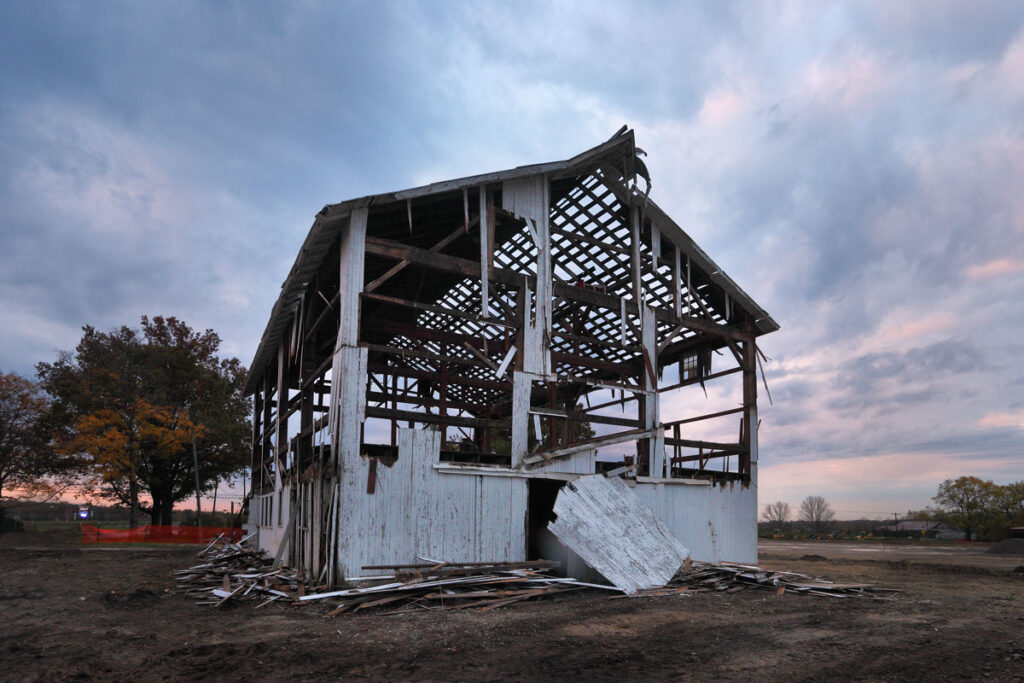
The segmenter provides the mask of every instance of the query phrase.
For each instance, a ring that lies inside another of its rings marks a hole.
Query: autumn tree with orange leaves
[[[249,451],[248,403],[242,393],[245,369],[236,359],[220,359],[216,354],[221,339],[211,330],[196,332],[174,317],[143,317],[141,331],[124,326],[105,334],[87,326],[74,353],[63,353],[55,363],[38,365],[39,377],[54,400],[52,410],[58,427],[57,450],[88,455],[98,492],[129,507],[133,527],[139,510],[150,514],[154,524],[170,524],[174,504],[196,493],[197,475],[201,492],[244,468]],[[198,456],[198,475],[193,463],[193,442]]]

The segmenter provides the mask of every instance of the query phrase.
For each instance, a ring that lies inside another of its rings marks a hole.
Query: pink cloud
[[[965,272],[966,279],[974,281],[983,280],[1024,271],[1024,260],[1016,259],[1002,258],[993,260],[983,264],[977,264],[969,266]]]
[[[1001,413],[990,413],[986,415],[978,421],[979,426],[993,428],[999,428],[1014,427],[1024,429],[1024,410],[1015,414],[1003,412]]]
[[[849,112],[862,110],[876,102],[891,88],[895,80],[891,65],[887,65],[875,55],[862,50],[853,52],[838,60],[814,62],[806,69],[800,88],[805,99],[821,103],[832,109]]]
[[[736,121],[748,107],[746,100],[738,93],[720,90],[711,93],[705,97],[699,116],[701,123],[713,126],[730,124]]]
[[[886,341],[906,340],[913,339],[948,330],[955,328],[958,322],[956,318],[949,314],[935,314],[898,324],[882,333]]]

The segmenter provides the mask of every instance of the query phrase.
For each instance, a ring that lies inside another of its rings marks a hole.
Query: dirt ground
[[[74,535],[47,533],[0,535],[0,679],[7,681],[64,680],[279,680],[348,679],[485,680],[626,679],[759,680],[969,680],[1024,681],[1024,574],[1012,571],[1024,558],[986,555],[977,548],[956,547],[923,554],[913,548],[864,550],[861,544],[819,543],[767,543],[762,546],[760,564],[841,581],[867,582],[904,591],[889,601],[869,601],[747,591],[666,598],[610,599],[605,592],[582,592],[483,613],[466,610],[395,616],[364,615],[324,617],[327,606],[269,606],[256,610],[253,602],[218,610],[173,592],[171,571],[195,564],[195,546],[81,546]]]

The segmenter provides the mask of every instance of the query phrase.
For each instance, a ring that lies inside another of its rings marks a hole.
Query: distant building
[[[917,520],[907,520],[883,527],[882,530],[894,535],[919,537],[924,536],[941,540],[963,540],[965,536],[964,532],[953,528],[941,522]]]

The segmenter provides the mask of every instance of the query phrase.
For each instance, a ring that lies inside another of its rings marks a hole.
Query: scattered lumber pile
[[[257,607],[282,599],[293,600],[306,593],[306,584],[300,573],[281,568],[274,568],[274,562],[261,551],[244,546],[245,538],[233,544],[218,536],[198,554],[204,562],[189,568],[175,571],[179,591],[198,599],[196,604],[222,606],[231,600],[244,599],[261,600]]]
[[[363,609],[387,607],[387,614],[405,613],[425,609],[457,610],[470,608],[487,611],[521,601],[540,598],[584,588],[597,588],[620,592],[616,587],[579,582],[574,579],[550,576],[546,573],[558,566],[559,562],[540,560],[536,561],[452,564],[432,561],[424,564],[371,566],[363,569],[392,571],[388,575],[350,578],[348,582],[357,585],[351,588],[299,597],[300,603],[331,598],[339,603],[328,615],[359,611]]]
[[[842,584],[797,573],[772,570],[753,565],[725,562],[714,564],[687,560],[666,587],[649,590],[650,595],[666,595],[704,591],[734,592],[746,589],[770,590],[780,595],[787,592],[836,598],[869,597],[878,598],[880,594],[894,592],[898,589],[877,588],[867,584]]]
[[[625,593],[620,588],[553,576],[548,573],[560,563],[542,560],[517,562],[469,563],[458,564],[420,558],[423,563],[367,566],[364,571],[387,573],[348,578],[348,588],[327,591],[325,585],[310,586],[302,573],[275,566],[275,562],[262,552],[242,545],[218,538],[200,552],[201,564],[174,572],[181,592],[198,599],[196,604],[222,606],[234,600],[258,600],[257,608],[279,600],[292,604],[329,604],[328,616],[370,610],[390,615],[425,610],[449,610],[472,609],[487,611],[514,603],[589,588]],[[800,574],[735,563],[702,563],[687,559],[668,584],[612,597],[616,598],[682,596],[703,591],[734,592],[746,589],[770,590],[780,595],[788,592],[837,598],[874,597],[896,591],[863,584],[841,584]]]
[[[452,564],[436,561],[427,561],[421,564],[372,566],[363,569],[390,573],[348,578],[349,588],[324,592],[326,586],[309,586],[302,573],[274,566],[274,562],[262,552],[243,546],[242,541],[233,544],[218,537],[199,553],[203,563],[175,572],[179,591],[197,599],[196,604],[222,606],[234,600],[259,600],[258,607],[280,600],[291,604],[309,604],[327,599],[332,608],[329,615],[381,608],[390,613],[435,609],[452,610],[470,608],[486,611],[517,602],[590,587],[619,592],[615,587],[578,582],[574,579],[551,576],[548,572],[558,566],[558,562],[542,561]]]

